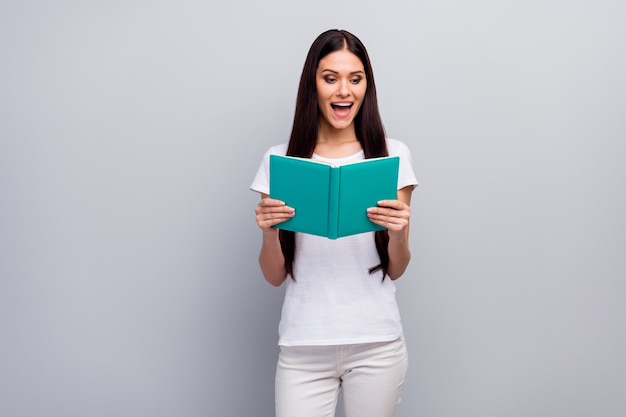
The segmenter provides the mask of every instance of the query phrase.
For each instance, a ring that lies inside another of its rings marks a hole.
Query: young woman
[[[272,147],[266,153],[250,189],[262,194],[256,210],[256,220],[263,236],[259,262],[264,278],[274,286],[287,285],[279,329],[280,352],[276,372],[275,389],[276,417],[333,417],[340,387],[346,417],[390,417],[395,415],[406,376],[407,356],[393,282],[403,274],[410,260],[408,240],[411,192],[417,184],[411,165],[410,152],[403,142],[386,138],[379,112],[373,74],[367,51],[359,39],[347,31],[330,30],[320,34],[310,47],[301,76],[291,137],[288,143]],[[340,164],[362,159],[393,155],[400,157],[397,199],[381,201],[367,213],[372,222],[385,227],[384,231],[363,233],[334,240],[307,234],[279,230],[280,224],[298,214],[285,202],[269,198],[269,158],[271,154],[305,157]]]

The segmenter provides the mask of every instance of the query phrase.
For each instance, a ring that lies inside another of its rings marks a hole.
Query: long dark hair
[[[345,49],[357,56],[363,64],[367,86],[361,107],[354,120],[355,132],[363,150],[365,158],[388,156],[385,138],[385,132],[378,108],[377,96],[372,67],[365,46],[356,36],[347,31],[332,29],[324,32],[318,36],[311,46],[306,58],[300,80],[292,129],[287,151],[287,155],[310,158],[313,154],[317,142],[319,113],[316,83],[316,72],[321,59],[333,52]],[[375,242],[381,263],[368,269],[370,274],[383,270],[383,280],[387,273],[389,258],[387,247],[389,238],[386,230],[375,232]],[[293,277],[293,264],[296,249],[295,238],[295,232],[280,230],[279,235],[287,272]]]

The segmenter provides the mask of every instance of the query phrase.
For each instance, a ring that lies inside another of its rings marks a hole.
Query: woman
[[[394,417],[406,376],[407,357],[393,281],[403,274],[410,260],[408,239],[411,193],[417,182],[411,166],[410,152],[402,142],[386,138],[379,112],[373,74],[367,51],[359,39],[347,31],[330,30],[320,34],[310,47],[301,76],[292,131],[288,144],[277,145],[267,151],[251,187],[262,195],[256,210],[256,220],[263,236],[259,264],[265,279],[274,286],[287,285],[279,329],[280,352],[276,372],[275,389],[277,417],[325,417],[334,415],[339,387],[342,391],[345,417]],[[297,214],[287,203],[269,198],[269,158],[271,154],[305,157],[340,164],[362,159],[392,155],[400,157],[397,199],[380,201],[378,206],[368,209],[368,219],[388,230],[358,234],[334,240],[307,234],[279,230],[280,224]]]

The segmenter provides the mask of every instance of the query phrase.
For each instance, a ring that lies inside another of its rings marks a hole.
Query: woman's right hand
[[[258,204],[255,210],[257,225],[264,231],[274,230],[271,227],[288,220],[295,215],[295,210],[291,207],[288,206],[282,201],[270,198],[264,195]]]

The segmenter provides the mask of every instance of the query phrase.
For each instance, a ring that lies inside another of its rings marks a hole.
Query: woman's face
[[[340,130],[353,126],[353,121],[359,110],[366,92],[367,83],[363,64],[359,58],[348,50],[341,50],[330,53],[320,60],[316,73],[316,82],[318,98],[318,105],[322,116],[319,122],[328,128]]]

